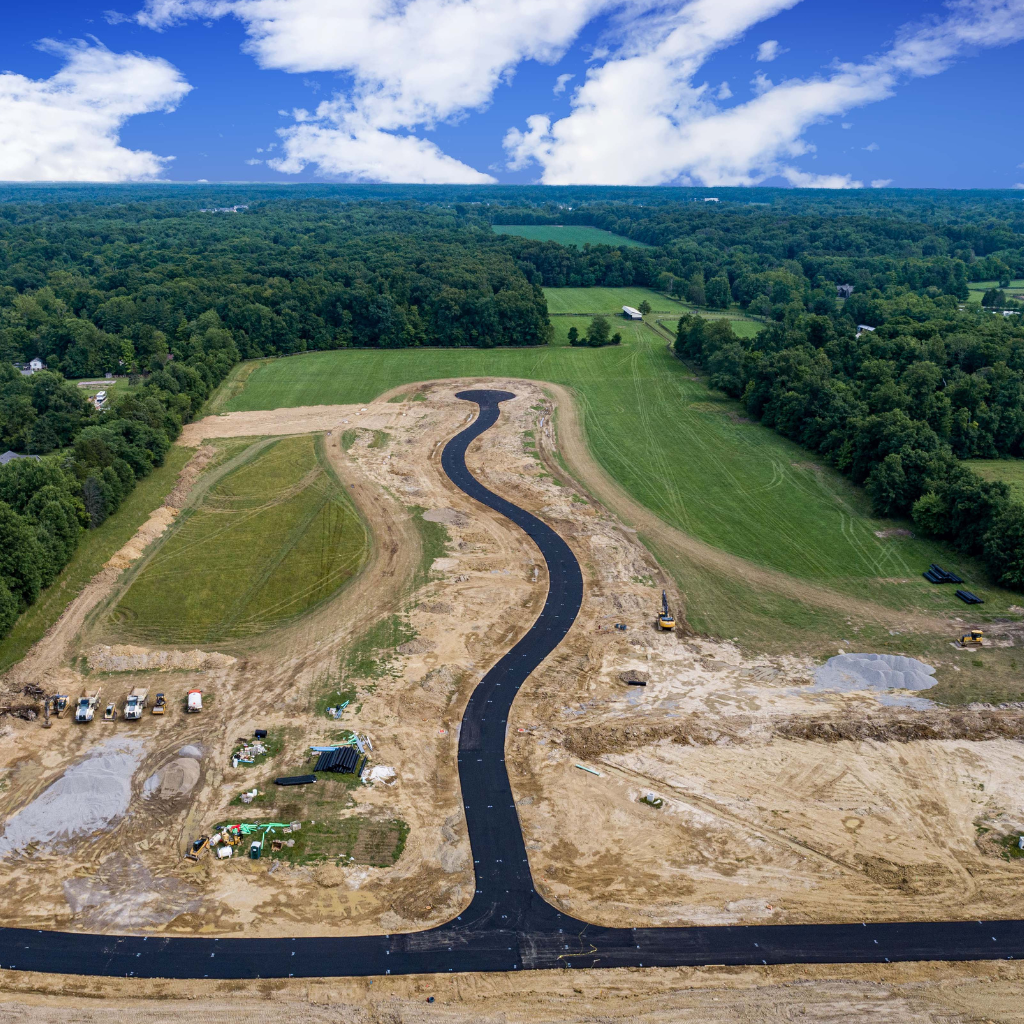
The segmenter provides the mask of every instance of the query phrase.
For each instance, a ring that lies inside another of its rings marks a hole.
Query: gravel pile
[[[34,845],[37,850],[48,852],[73,840],[106,829],[126,813],[131,799],[131,780],[141,760],[143,745],[140,740],[111,738],[97,745],[86,758],[70,768],[38,797],[8,819],[0,836],[0,858],[22,852]]]
[[[886,693],[896,690],[923,691],[935,686],[934,667],[912,658],[897,655],[862,653],[837,655],[816,670],[814,685],[801,692],[846,692],[867,690]]]

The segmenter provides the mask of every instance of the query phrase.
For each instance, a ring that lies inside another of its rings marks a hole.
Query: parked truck
[[[127,698],[124,709],[124,720],[137,720],[141,718],[143,711],[147,705],[148,701],[148,688],[134,688]]]
[[[100,695],[98,690],[87,691],[79,698],[75,713],[75,722],[80,723],[84,723],[91,722],[94,717],[94,711],[99,701]]]

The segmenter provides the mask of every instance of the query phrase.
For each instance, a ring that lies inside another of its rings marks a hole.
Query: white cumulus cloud
[[[846,173],[808,174],[793,163],[814,150],[805,137],[809,127],[890,95],[908,77],[937,74],[963,53],[1024,38],[1024,0],[949,0],[940,15],[901,30],[888,50],[857,63],[837,63],[819,76],[775,82],[759,71],[751,99],[724,110],[717,104],[731,97],[729,87],[703,85],[697,74],[715,52],[742,41],[754,27],[798,4],[800,0],[148,0],[135,20],[158,30],[187,18],[236,17],[245,26],[247,49],[261,67],[297,74],[332,73],[342,85],[312,111],[291,111],[291,124],[279,130],[282,154],[271,165],[289,174],[311,166],[318,172],[357,180],[479,182],[495,179],[446,154],[424,135],[440,124],[452,124],[485,107],[525,60],[555,64],[596,17],[608,19],[594,47],[585,81],[572,91],[570,113],[559,120],[539,111],[508,131],[504,141],[510,168],[536,166],[544,183],[654,184],[673,181],[745,186],[779,174],[794,184],[858,186]],[[776,39],[758,45],[757,59],[768,62],[785,52]],[[560,75],[556,96],[569,81]]]
[[[938,74],[963,52],[1024,39],[1024,0],[961,0],[948,4],[946,16],[903,29],[889,50],[859,63],[837,63],[826,76],[772,82],[760,74],[755,80],[755,98],[722,111],[710,102],[704,89],[693,84],[696,73],[713,53],[729,44],[752,25],[793,4],[778,0],[691,0],[663,20],[665,32],[635,32],[620,51],[589,71],[586,81],[574,92],[571,114],[554,122],[542,113],[526,118],[525,129],[512,128],[504,140],[511,168],[538,164],[541,182],[552,184],[657,184],[667,182],[750,185],[779,174],[795,185],[860,186],[846,174],[809,175],[793,166],[791,161],[812,151],[804,136],[810,126],[859,106],[888,98],[905,78]]]
[[[243,22],[248,36],[247,48],[261,66],[294,73],[339,72],[352,77],[352,87],[326,100],[291,127],[280,129],[284,152],[276,168],[293,173],[311,164],[321,173],[357,179],[398,181],[485,182],[495,179],[442,153],[435,145],[411,132],[457,120],[485,106],[500,83],[510,81],[516,67],[525,60],[554,63],[595,15],[614,5],[608,0],[274,0],[151,0],[136,19],[155,29],[192,17],[213,18],[231,14]]]
[[[892,184],[893,179],[889,178],[883,179],[880,178],[871,180],[871,188],[885,188]]]
[[[756,58],[759,62],[769,62],[773,61],[782,54],[788,52],[788,49],[782,48],[777,40],[768,40],[760,44],[757,51]]]
[[[147,112],[172,110],[191,88],[179,71],[165,60],[134,53],[116,54],[96,42],[59,43],[47,39],[39,46],[65,59],[63,67],[49,79],[36,80],[11,72],[0,73],[0,180],[109,181],[145,180],[158,176],[172,158],[119,146],[119,131],[130,117]]]
[[[553,91],[553,95],[558,95],[564,92],[569,81],[576,77],[574,74],[566,73],[558,76]]]

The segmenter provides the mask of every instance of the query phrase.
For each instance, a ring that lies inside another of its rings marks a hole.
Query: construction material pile
[[[867,653],[839,655],[831,658],[815,671],[815,683],[810,691],[848,692],[862,690],[884,691],[895,690],[925,690],[935,686],[934,667],[912,658],[896,655]]]
[[[341,746],[320,752],[314,772],[332,772],[344,774],[350,774],[355,772],[360,759],[360,752],[356,746]]]
[[[934,584],[953,583],[959,584],[963,582],[962,578],[944,569],[939,565],[931,562],[929,570],[922,574],[926,580]]]

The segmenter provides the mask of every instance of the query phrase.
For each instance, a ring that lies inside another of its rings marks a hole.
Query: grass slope
[[[991,460],[972,460],[967,464],[970,468],[987,481],[1004,481],[1010,486],[1013,497],[1024,504],[1024,459],[993,459]]]
[[[553,241],[567,246],[574,245],[581,248],[587,244],[596,245],[600,244],[615,246],[650,247],[646,244],[602,229],[585,226],[541,225],[492,225],[493,232],[500,234],[509,234],[540,241]]]
[[[126,544],[173,488],[178,474],[193,453],[191,449],[173,446],[168,453],[163,464],[138,484],[119,510],[99,527],[84,534],[72,559],[56,581],[42,593],[38,601],[18,619],[12,631],[0,644],[0,672],[5,671],[22,659],[31,646],[39,640],[110,557]]]
[[[304,436],[250,444],[226,466],[225,474],[181,517],[157,552],[143,566],[111,616],[119,633],[151,642],[214,643],[253,634],[302,613],[327,598],[356,573],[365,560],[368,540],[365,527],[324,461],[317,438]]]
[[[972,282],[968,284],[969,294],[968,303],[980,304],[985,292],[993,288],[998,288],[998,282],[993,280],[992,281]],[[1010,286],[1002,290],[1009,296],[1020,293],[1024,293],[1024,279],[1018,279],[1010,282]]]

